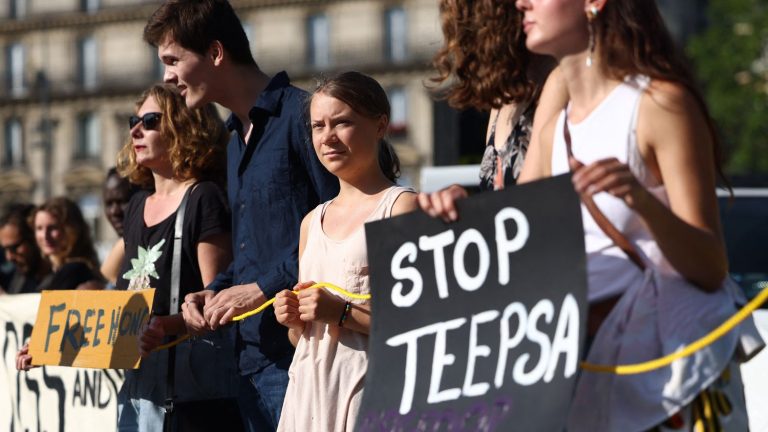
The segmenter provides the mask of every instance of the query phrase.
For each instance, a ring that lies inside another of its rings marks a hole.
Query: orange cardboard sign
[[[154,296],[154,289],[133,291],[103,291],[75,290],[43,291],[30,342],[29,350],[34,365],[56,365],[91,368],[136,369],[139,365],[138,338],[141,328],[148,322]]]

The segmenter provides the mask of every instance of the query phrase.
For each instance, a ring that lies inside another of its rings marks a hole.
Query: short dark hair
[[[133,195],[141,190],[141,187],[137,184],[131,183],[129,179],[119,173],[116,166],[111,166],[108,170],[104,180],[103,187],[103,191],[107,190],[110,180],[111,179],[115,179],[118,184],[114,187],[117,189],[124,189],[127,193],[126,197],[129,201]]]
[[[155,47],[159,46],[169,36],[182,47],[204,56],[214,41],[219,41],[235,63],[248,66],[256,64],[251,53],[247,37],[240,21],[229,2],[225,0],[169,0],[164,3],[153,13],[145,27],[143,37],[146,42]]]
[[[364,74],[354,71],[348,71],[336,75],[332,77],[319,79],[315,90],[309,100],[316,94],[321,93],[339,100],[350,106],[352,110],[368,118],[377,119],[384,115],[389,123],[391,108],[386,92],[376,80]],[[392,145],[382,138],[379,144],[379,154],[378,159],[380,168],[387,178],[394,182],[400,175],[400,161]]]
[[[35,208],[34,205],[26,203],[17,203],[9,205],[5,213],[0,218],[0,227],[3,227],[7,225],[12,225],[18,227],[19,234],[23,241],[28,242],[35,243],[34,232],[29,222],[29,219]]]

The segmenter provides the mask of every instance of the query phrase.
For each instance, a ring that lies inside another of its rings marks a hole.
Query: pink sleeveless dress
[[[368,360],[368,339],[366,335],[330,324],[314,322],[307,324],[304,332],[297,345],[295,354],[289,370],[289,382],[277,431],[294,432],[311,432],[352,431],[362,398],[364,381]],[[363,225],[344,240],[335,240],[328,237],[322,229],[322,218],[331,200],[320,205],[313,211],[309,227],[306,246],[299,263],[299,281],[329,282],[356,294],[368,294],[370,290],[365,234]],[[390,217],[394,202],[403,192],[414,192],[409,188],[394,186],[386,191],[375,209],[365,221],[369,222]],[[353,303],[365,303],[366,300],[350,300]]]

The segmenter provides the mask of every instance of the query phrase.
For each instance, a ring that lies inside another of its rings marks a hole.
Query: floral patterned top
[[[499,116],[500,109],[493,122],[491,131],[481,163],[480,174],[480,190],[500,190],[509,185],[514,185],[520,174],[528,147],[530,141],[534,114],[537,104],[531,102],[519,117],[501,149],[495,149],[495,131]]]

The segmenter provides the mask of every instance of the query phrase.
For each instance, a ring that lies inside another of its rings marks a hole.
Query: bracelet
[[[339,327],[343,327],[344,323],[348,316],[351,309],[351,303],[349,302],[345,302],[344,309],[339,320],[338,325]]]

